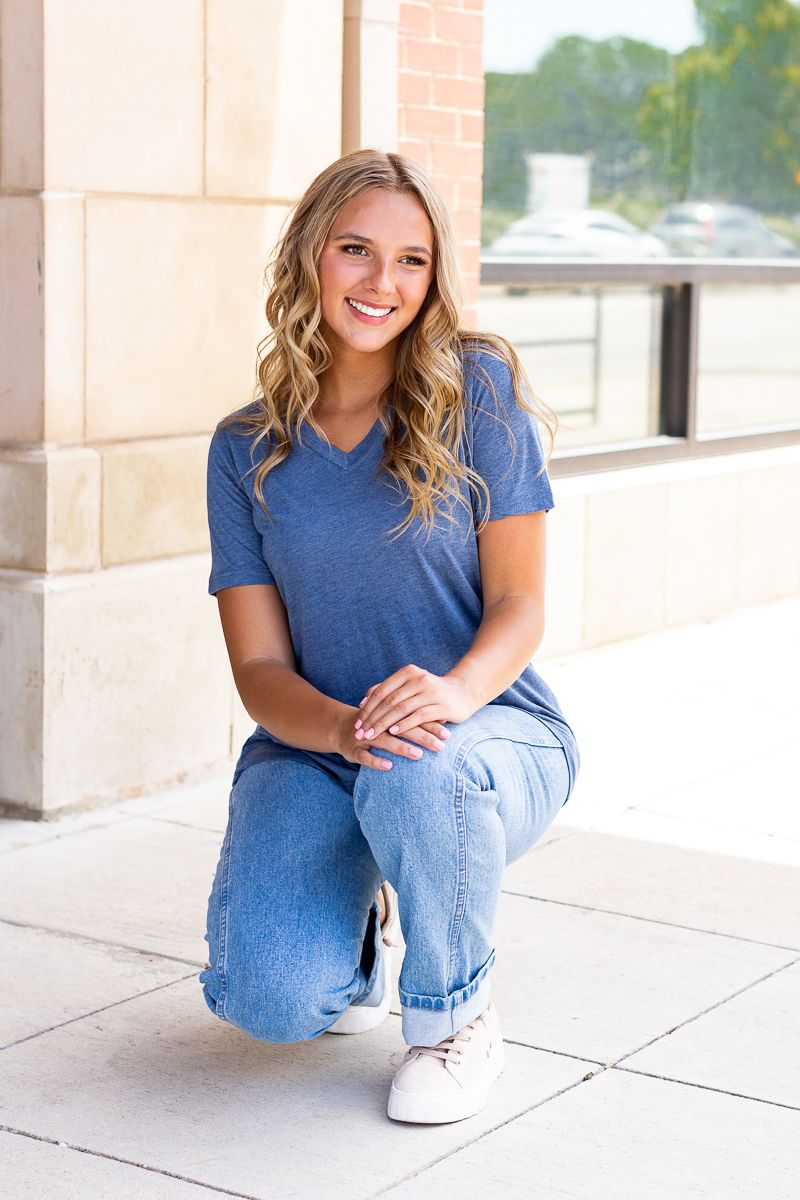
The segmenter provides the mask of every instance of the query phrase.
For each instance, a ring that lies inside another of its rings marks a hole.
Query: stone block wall
[[[284,218],[314,174],[341,152],[343,0],[75,0],[3,0],[0,10],[0,671],[0,806],[37,815],[91,804],[183,779],[225,761],[252,726],[235,695],[215,604],[207,597],[208,539],[205,511],[205,464],[209,435],[220,416],[250,399],[255,382],[256,346],[265,333],[263,268]]]

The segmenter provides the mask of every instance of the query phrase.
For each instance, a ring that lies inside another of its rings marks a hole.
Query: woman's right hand
[[[391,769],[392,761],[372,752],[381,749],[415,760],[421,758],[425,749],[437,752],[443,749],[450,732],[445,724],[436,721],[424,722],[403,732],[402,736],[395,736],[385,732],[367,743],[355,737],[355,722],[358,718],[360,709],[352,707],[342,713],[338,723],[335,750],[348,761],[375,769]]]

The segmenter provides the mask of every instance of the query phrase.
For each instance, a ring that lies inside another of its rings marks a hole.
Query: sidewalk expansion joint
[[[196,977],[195,973],[168,981],[100,1007],[77,1015],[68,1019],[6,1043],[0,1046],[0,1054],[5,1050],[23,1043],[40,1037],[74,1023],[82,1021],[128,1003]]]
[[[410,1180],[423,1176],[427,1171],[471,1146],[477,1144],[485,1138],[538,1108],[603,1074],[611,1066],[601,1066],[597,1071],[586,1074],[580,1079],[546,1096],[525,1108],[514,1113],[478,1134],[420,1167],[369,1196],[366,1200],[374,1200],[387,1195]]]
[[[27,922],[0,915],[0,925],[6,924],[17,928],[34,930],[70,940],[89,942],[95,945],[116,949],[185,966],[196,966],[200,971],[205,966],[204,962],[169,954],[153,949],[148,949],[130,944],[97,937],[76,931],[53,927],[34,922]]]
[[[210,1184],[195,1178],[153,1166],[117,1155],[38,1134],[6,1125],[0,1123],[0,1131],[81,1153],[115,1162],[161,1176],[168,1177],[203,1188],[214,1194],[231,1196],[243,1200],[265,1200],[250,1193],[245,1193]]]
[[[698,1088],[704,1090],[790,1110],[800,1112],[800,1105],[794,1105],[749,1094],[736,1092],[729,1089],[701,1083],[695,1081],[662,1075],[655,1072],[629,1067],[621,1067],[616,1064],[610,1064],[610,1069],[638,1075],[662,1081],[672,1082],[682,1086]]]
[[[718,1008],[728,1003],[732,1000],[776,975],[800,962],[800,955],[777,967],[745,985],[667,1030],[623,1055],[613,1063],[608,1065],[616,1067],[629,1058]]]
[[[542,896],[501,888],[502,894],[512,895],[516,897],[569,908],[615,916],[707,935],[784,951],[795,954],[800,953],[800,946],[790,946],[735,934],[632,913]]]

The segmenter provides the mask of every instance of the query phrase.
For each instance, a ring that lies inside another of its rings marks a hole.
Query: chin
[[[377,330],[348,331],[339,335],[341,340],[354,349],[368,352],[381,349],[394,340],[399,336],[399,332],[395,330]]]

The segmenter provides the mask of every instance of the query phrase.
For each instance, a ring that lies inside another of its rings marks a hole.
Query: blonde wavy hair
[[[502,336],[460,328],[461,290],[456,237],[449,211],[422,166],[403,155],[364,149],[342,156],[317,175],[291,214],[268,263],[266,315],[270,331],[259,345],[256,394],[247,411],[238,410],[223,419],[221,426],[234,425],[254,436],[250,449],[256,499],[271,522],[263,492],[266,475],[289,456],[295,435],[300,445],[303,422],[307,422],[322,439],[326,437],[312,415],[321,375],[333,361],[320,329],[321,301],[318,265],[322,251],[340,209],[363,190],[376,188],[413,195],[428,215],[434,234],[432,282],[419,312],[397,341],[394,377],[378,398],[379,418],[387,436],[381,467],[393,477],[412,504],[403,524],[395,527],[400,537],[417,519],[432,531],[440,500],[464,502],[460,485],[465,478],[473,491],[484,490],[487,508],[479,529],[488,521],[491,501],[488,489],[478,473],[460,460],[458,450],[465,423],[465,383],[468,373],[477,374],[497,398],[491,378],[469,352],[482,351],[504,362],[510,370],[517,404],[543,422],[550,436],[541,475],[550,461],[559,416],[535,396],[514,347]],[[266,438],[272,449],[257,466],[254,461],[257,445]],[[392,402],[393,415],[390,421],[386,401]]]

